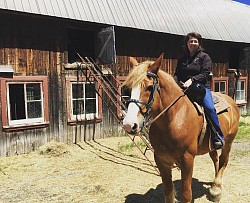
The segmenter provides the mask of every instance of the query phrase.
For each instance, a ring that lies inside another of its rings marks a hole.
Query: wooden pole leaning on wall
[[[114,104],[116,109],[123,114],[125,114],[124,113],[121,108],[122,105],[124,105],[121,100],[122,99],[119,99],[121,96],[118,91],[116,87],[110,86],[113,84],[109,84],[103,77],[104,77],[102,72],[98,65],[93,63],[92,61],[85,57],[87,59],[83,59],[79,54],[79,58],[83,61],[81,62],[76,62],[69,64],[65,64],[65,69],[72,70],[80,70],[83,72],[87,70],[90,74],[98,83],[103,90],[113,103]],[[160,174],[158,168],[157,168],[155,163],[149,159],[146,155],[146,151],[149,150],[154,153],[154,151],[148,139],[148,130],[149,129],[145,128],[143,134],[139,133],[136,136],[139,137],[146,147],[146,148],[144,152],[140,147],[135,141],[135,136],[127,134],[126,132],[126,135],[130,138],[133,143],[139,150],[147,160],[150,164],[156,170],[157,174],[161,175]],[[113,110],[108,108],[109,110],[116,119],[121,126],[122,128],[122,123],[121,119],[118,118],[116,114]]]

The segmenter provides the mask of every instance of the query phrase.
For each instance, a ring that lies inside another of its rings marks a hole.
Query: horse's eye
[[[147,86],[146,90],[148,91],[152,91],[153,90],[153,86],[151,85],[149,86]]]

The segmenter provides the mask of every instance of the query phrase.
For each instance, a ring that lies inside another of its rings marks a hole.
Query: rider
[[[179,84],[181,83],[182,88],[187,89],[192,83],[197,82],[204,85],[206,92],[205,96],[203,100],[203,105],[206,115],[211,122],[216,132],[212,130],[211,131],[213,141],[213,145],[214,149],[219,149],[223,147],[224,137],[220,127],[220,125],[216,111],[214,105],[210,88],[208,82],[207,84],[208,79],[211,69],[211,60],[208,54],[204,52],[202,45],[202,38],[200,34],[195,32],[191,32],[185,36],[185,54],[181,57],[178,60],[177,66],[175,71],[174,76],[175,81]]]

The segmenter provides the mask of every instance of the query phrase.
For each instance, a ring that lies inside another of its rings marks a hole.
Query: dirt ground
[[[127,137],[117,137],[87,142],[76,145],[68,145],[55,142],[51,142],[46,145],[41,147],[35,152],[28,154],[11,157],[0,157],[0,202],[3,203],[16,202],[14,203],[61,202],[66,203],[70,202],[93,203],[163,203],[163,197],[161,180],[154,168],[149,163],[137,148],[131,146],[131,140]],[[234,143],[230,161],[224,175],[224,185],[221,203],[245,203],[250,202],[250,143]],[[213,164],[208,155],[204,155],[196,157],[193,179],[193,197],[195,203],[203,203],[210,202],[206,197],[209,188],[214,175]],[[173,178],[177,193],[178,200],[178,191],[180,184],[180,173],[176,167],[173,171]],[[149,151],[145,154],[153,161],[152,153]]]

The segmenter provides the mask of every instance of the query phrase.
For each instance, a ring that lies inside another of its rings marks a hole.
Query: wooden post
[[[234,99],[235,99],[236,87],[236,82],[235,73],[238,71],[235,69],[228,69],[227,73],[228,77],[228,95]]]

